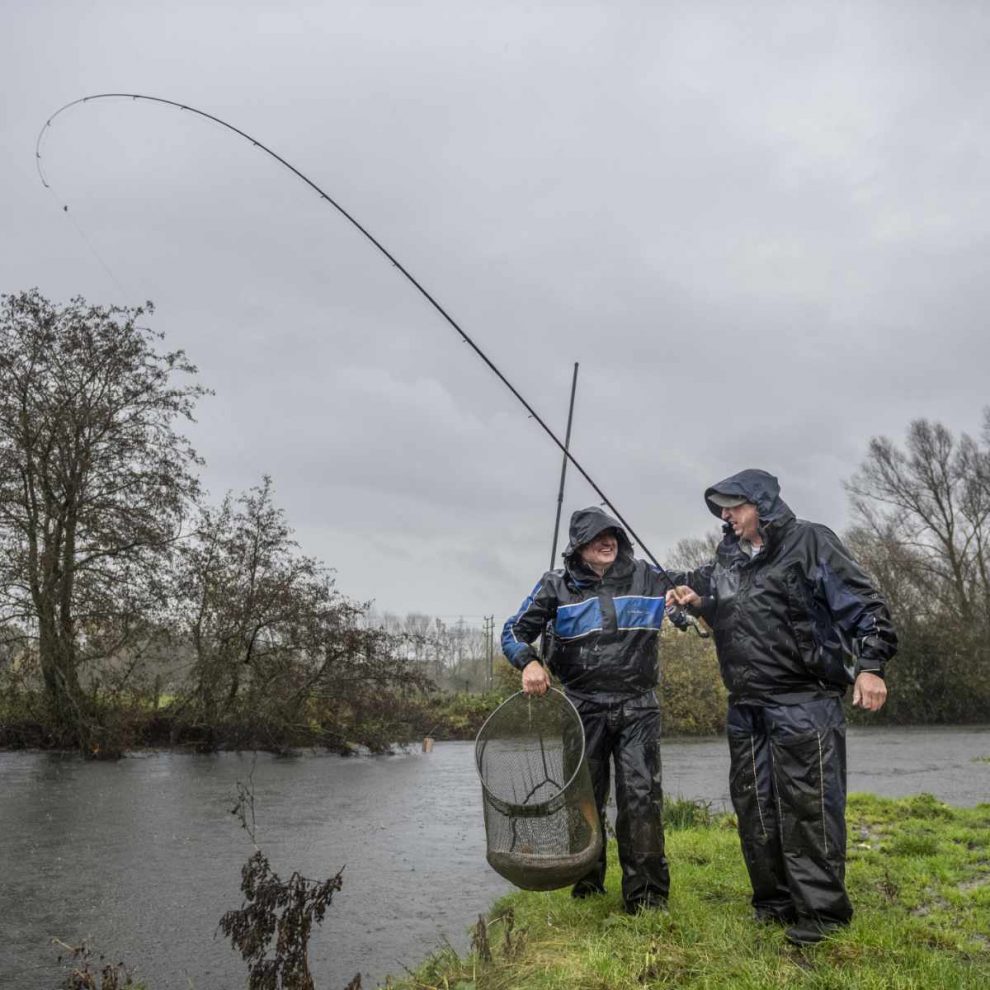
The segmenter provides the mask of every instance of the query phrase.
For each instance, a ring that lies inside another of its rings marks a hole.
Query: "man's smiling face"
[[[604,573],[615,561],[618,551],[618,538],[614,529],[607,529],[579,549],[580,558],[593,570],[600,574]]]

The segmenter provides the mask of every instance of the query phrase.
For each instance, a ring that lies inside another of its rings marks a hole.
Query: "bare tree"
[[[899,566],[915,572],[925,581],[927,609],[936,607],[967,622],[990,623],[990,409],[985,412],[982,447],[965,433],[956,440],[942,424],[919,420],[910,423],[905,450],[884,437],[872,439],[867,459],[847,485],[860,526],[884,545],[897,548]]]
[[[891,676],[897,681],[889,707],[891,717],[915,720],[963,720],[984,717],[990,700],[990,661],[985,646],[990,627],[990,409],[986,413],[980,442],[963,433],[957,439],[942,424],[921,420],[911,422],[903,449],[885,437],[873,439],[861,470],[847,483],[858,526],[848,535],[851,549],[874,574],[890,603],[902,644]]]
[[[668,554],[668,558],[665,565],[668,569],[688,571],[696,569],[713,560],[718,546],[722,539],[722,531],[717,529],[708,532],[702,537],[690,537],[681,539]]]
[[[188,442],[176,430],[176,420],[191,419],[195,401],[206,391],[198,384],[175,385],[176,376],[196,373],[182,351],[159,352],[156,348],[163,335],[138,324],[152,304],[136,308],[89,306],[81,297],[60,308],[34,290],[0,297],[0,621],[36,638],[45,694],[57,727],[81,743],[88,723],[79,669],[89,660],[122,650],[140,634],[161,603],[160,569],[198,485],[191,469],[199,462]]]

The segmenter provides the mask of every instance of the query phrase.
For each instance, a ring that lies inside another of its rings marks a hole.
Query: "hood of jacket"
[[[770,543],[795,517],[793,511],[780,497],[780,486],[777,478],[766,471],[749,468],[732,475],[705,490],[705,500],[710,512],[721,520],[722,509],[711,500],[710,496],[715,493],[742,497],[757,507],[761,532]],[[738,538],[734,535],[730,525],[724,524],[723,531],[727,542],[738,543]]]
[[[590,542],[607,528],[617,530],[620,556],[624,551],[632,554],[632,544],[620,523],[613,517],[597,506],[587,508],[576,510],[571,516],[569,532],[569,542],[563,553],[565,560],[573,557],[578,549]]]
[[[610,571],[620,565],[619,569],[623,574],[633,559],[633,547],[624,529],[616,519],[597,506],[593,506],[575,511],[571,516],[569,532],[569,542],[563,553],[563,559],[568,570],[578,578],[586,579],[590,577],[597,580],[599,576],[586,566],[578,553],[579,548],[587,544],[605,530],[612,529],[617,532],[618,550],[616,560]]]

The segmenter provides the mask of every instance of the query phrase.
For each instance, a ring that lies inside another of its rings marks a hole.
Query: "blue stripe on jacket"
[[[556,635],[563,640],[570,640],[579,638],[601,630],[603,622],[599,600],[596,596],[577,603],[558,606],[554,627]]]
[[[641,630],[659,631],[664,615],[664,598],[648,596],[618,596],[614,598],[618,631]]]

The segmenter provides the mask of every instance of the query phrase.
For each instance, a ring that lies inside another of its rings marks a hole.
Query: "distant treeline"
[[[336,589],[327,566],[302,552],[265,476],[254,489],[210,505],[200,488],[197,471],[202,463],[179,430],[207,389],[195,383],[196,369],[181,351],[160,350],[161,335],[144,325],[152,307],[93,307],[80,298],[58,307],[34,290],[0,297],[0,745],[75,747],[93,755],[113,756],[134,745],[189,745],[200,749],[318,745],[340,750],[363,746],[375,750],[423,736],[469,738],[499,699],[518,687],[519,674],[492,656],[492,630],[420,616],[377,616]],[[901,722],[990,720],[990,412],[979,441],[922,420],[911,424],[904,450],[883,437],[872,441],[865,461],[848,485],[857,522],[847,541],[889,597],[902,645],[890,671],[891,699],[881,718]],[[710,643],[688,634],[664,634],[662,690],[665,730],[674,735],[722,730],[725,701]],[[711,552],[712,538],[682,541],[671,563],[683,564]]]

